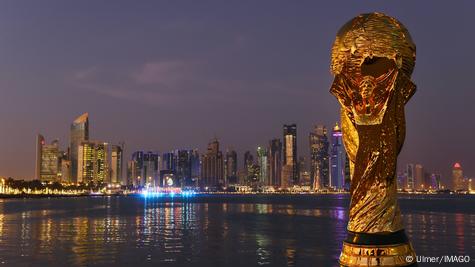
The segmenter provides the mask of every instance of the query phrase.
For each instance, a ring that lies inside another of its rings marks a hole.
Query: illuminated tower
[[[96,183],[101,183],[109,181],[109,168],[108,153],[109,146],[107,143],[97,142],[83,141],[78,147],[78,159],[77,172],[76,176],[77,178],[76,183],[87,183],[92,182]]]
[[[38,133],[36,140],[36,158],[35,173],[35,177],[33,177],[37,180],[40,180],[41,176],[41,162],[42,148],[44,144],[45,146],[45,140],[43,136],[39,134]]]
[[[70,130],[70,149],[71,171],[72,173],[71,178],[72,183],[76,183],[78,179],[78,149],[81,142],[89,140],[89,126],[88,113],[85,113],[75,119],[71,125]]]
[[[60,156],[59,145],[58,140],[54,140],[50,145],[46,144],[44,137],[41,135],[37,135],[36,162],[36,171],[35,178],[40,180],[43,182],[48,182],[59,181],[61,174],[61,161]]]
[[[310,173],[311,183],[315,189],[327,188],[330,184],[329,179],[329,143],[327,133],[327,128],[322,125],[318,125],[314,127],[314,131],[310,133],[309,137],[310,147]]]
[[[251,177],[253,173],[254,159],[254,158],[251,152],[250,151],[246,151],[244,154],[244,174],[245,180],[240,182],[248,183],[252,181]]]
[[[111,170],[110,177],[110,183],[115,184],[119,184],[123,183],[122,179],[123,153],[123,148],[120,146],[115,145],[111,146],[111,153],[110,172]]]
[[[461,166],[459,162],[455,163],[452,170],[452,174],[453,190],[456,191],[465,190],[463,172],[463,171]]]
[[[202,182],[202,186],[208,187],[212,187],[216,188],[224,184],[224,162],[222,153],[219,149],[219,141],[215,138],[208,144],[208,148],[207,153],[203,155],[202,162],[202,172],[201,176]]]
[[[257,161],[259,168],[259,172],[258,183],[261,185],[269,185],[268,172],[268,156],[266,148],[260,147],[258,147],[256,152],[257,154]]]
[[[416,164],[414,168],[415,168],[414,179],[414,186],[415,190],[423,190],[425,185],[423,184],[425,183],[424,178],[424,170],[422,165],[420,164]]]
[[[407,164],[406,169],[406,174],[407,182],[406,189],[410,191],[414,190],[415,188],[414,176],[415,174],[414,165],[412,164]]]
[[[282,178],[288,186],[295,185],[299,185],[299,177],[297,158],[297,128],[296,124],[291,124],[289,125],[284,125],[283,128],[283,162],[284,168],[283,174],[286,174]]]
[[[146,187],[144,186],[156,187],[161,186],[160,181],[160,171],[159,167],[160,157],[158,153],[152,152],[137,151],[132,154],[132,162],[128,165],[134,169],[129,170],[132,175],[132,182],[134,186]]]
[[[331,169],[331,186],[335,189],[340,190],[344,188],[345,182],[345,169],[346,153],[342,141],[342,132],[337,122],[332,131],[331,157],[330,161]]]

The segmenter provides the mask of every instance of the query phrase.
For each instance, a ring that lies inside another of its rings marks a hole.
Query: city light
[[[147,198],[159,198],[164,197],[175,198],[173,197],[185,198],[192,197],[196,195],[196,192],[191,190],[182,190],[179,188],[147,188],[149,189],[144,189],[141,193],[142,197]]]

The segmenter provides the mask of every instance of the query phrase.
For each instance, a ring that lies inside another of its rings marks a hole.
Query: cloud
[[[313,77],[300,76],[293,80],[269,80],[240,78],[239,73],[234,73],[225,77],[218,75],[220,66],[212,66],[201,61],[169,60],[147,62],[127,68],[92,66],[75,72],[72,76],[73,83],[76,87],[114,98],[167,108],[176,107],[176,104],[199,108],[210,108],[214,106],[226,107],[230,105],[238,105],[242,107],[259,106],[265,101],[268,105],[282,105],[287,99],[306,98],[313,90],[303,89],[314,86],[314,82],[309,82]]]
[[[220,93],[214,93],[218,87],[214,87],[212,83],[208,82],[209,77],[207,77],[200,71],[198,63],[190,61],[158,61],[154,62],[147,62],[127,69],[99,67],[95,66],[77,71],[71,75],[71,81],[75,87],[111,97],[164,107],[171,107],[178,103],[196,103],[201,100],[212,101],[219,101]]]
[[[163,61],[161,62],[153,62],[145,63],[138,72],[132,75],[134,79],[137,84],[142,84],[149,85],[151,84],[169,86],[175,86],[179,84],[194,78],[193,63],[189,62],[177,61]]]

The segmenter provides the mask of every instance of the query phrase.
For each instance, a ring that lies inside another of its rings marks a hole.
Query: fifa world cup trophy
[[[351,181],[351,199],[349,212],[348,235],[343,244],[340,260],[341,266],[416,266],[416,257],[413,248],[405,233],[397,200],[396,168],[398,155],[403,145],[405,137],[405,121],[404,106],[415,92],[416,86],[410,79],[415,65],[416,48],[407,29],[396,19],[380,13],[371,13],[357,16],[344,25],[338,32],[332,49],[331,70],[335,77],[330,91],[338,100],[341,106],[341,120],[344,143],[350,163]]]

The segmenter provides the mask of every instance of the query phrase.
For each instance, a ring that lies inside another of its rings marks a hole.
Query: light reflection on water
[[[192,266],[335,266],[346,231],[348,198],[331,196],[302,197],[296,200],[263,198],[257,201],[217,200],[200,203],[196,201],[184,202],[162,202],[158,200],[129,197],[113,197],[46,199],[20,199],[0,200],[0,264],[20,266],[130,266],[153,265]],[[432,202],[410,198],[401,200],[406,230],[411,239],[418,254],[427,256],[456,255],[469,255],[475,258],[475,225],[474,198],[461,199],[470,209],[449,209],[454,205],[462,205],[459,199],[434,199],[446,204],[434,209]]]

